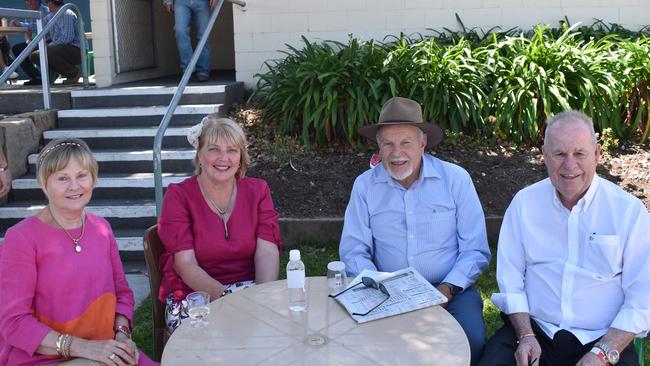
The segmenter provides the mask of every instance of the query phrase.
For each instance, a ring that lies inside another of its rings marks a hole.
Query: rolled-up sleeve
[[[282,248],[279,225],[279,216],[274,207],[269,186],[266,182],[262,182],[261,193],[261,197],[258,204],[258,221],[256,229],[256,237],[268,241],[277,245],[279,250]]]
[[[124,315],[131,323],[133,319],[134,309],[134,297],[133,292],[130,288],[124,272],[123,266],[119,254],[119,250],[114,236],[111,233],[110,253],[113,272],[113,277],[115,288],[117,302],[116,307],[116,313]]]
[[[500,232],[497,251],[497,280],[500,292],[493,294],[491,298],[492,302],[502,311],[507,314],[523,312],[528,313],[529,309],[524,283],[526,266],[525,252],[523,246],[520,233],[519,214],[519,202],[516,196],[506,211],[503,221]]]
[[[471,286],[489,264],[491,256],[488,244],[483,210],[478,196],[469,175],[463,171],[461,179],[455,180],[456,184],[452,188],[457,214],[456,222],[458,246],[458,256],[452,269],[445,277],[444,281],[464,288]]]
[[[624,222],[630,223],[627,239],[623,252],[622,286],[624,294],[624,302],[610,326],[625,331],[643,335],[650,330],[650,264],[650,237],[647,230],[650,226],[650,215],[642,203],[638,202],[627,214]]]
[[[345,213],[343,229],[339,247],[339,254],[341,259],[346,265],[346,271],[350,276],[355,276],[365,269],[372,270],[376,270],[376,266],[373,262],[373,241],[372,232],[370,228],[369,213],[366,201],[367,186],[364,182],[364,174],[355,180],[349,202]]]

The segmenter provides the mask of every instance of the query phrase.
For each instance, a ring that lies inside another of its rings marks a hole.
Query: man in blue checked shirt
[[[485,341],[485,332],[482,314],[482,299],[472,285],[490,261],[483,210],[469,174],[459,166],[439,160],[423,151],[440,143],[443,137],[442,129],[432,123],[423,122],[421,107],[416,101],[395,96],[384,104],[377,124],[360,128],[359,134],[377,142],[383,163],[365,172],[356,179],[346,211],[339,251],[348,273],[353,276],[365,269],[392,272],[410,266],[416,269],[450,300],[444,306],[458,321],[468,337],[473,363],[479,360]]]
[[[49,68],[65,77],[64,84],[76,84],[81,76],[81,69],[77,66],[81,64],[81,54],[80,47],[81,37],[79,33],[77,22],[77,17],[73,11],[68,9],[55,23],[48,35],[47,55]],[[44,26],[49,23],[58,10],[64,5],[64,0],[48,0],[47,4],[50,12],[44,19]],[[33,63],[39,64],[39,51],[31,53],[30,58]],[[41,79],[33,78],[24,85],[41,85]]]

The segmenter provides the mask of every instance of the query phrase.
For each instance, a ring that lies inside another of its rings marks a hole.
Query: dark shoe
[[[23,85],[32,86],[38,85],[42,85],[42,80],[40,79],[31,79],[23,84]]]
[[[80,69],[78,68],[76,68],[76,73],[73,75],[66,78],[62,83],[64,85],[68,85],[77,84],[79,79],[80,78],[82,74]]]
[[[200,82],[205,82],[209,80],[210,79],[209,75],[203,74],[197,74],[197,81]]]

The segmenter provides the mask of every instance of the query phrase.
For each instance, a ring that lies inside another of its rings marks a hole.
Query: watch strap
[[[596,346],[595,346],[589,351],[592,353],[593,353],[606,364],[609,365],[606,354],[602,349]]]

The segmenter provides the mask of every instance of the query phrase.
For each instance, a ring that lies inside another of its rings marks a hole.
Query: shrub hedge
[[[462,28],[461,32],[441,32],[429,37],[401,35],[382,42],[351,39],[346,43],[330,41],[315,43],[303,38],[303,48],[288,47],[285,58],[266,62],[269,71],[257,75],[259,82],[250,100],[265,110],[269,120],[278,122],[281,133],[300,136],[305,144],[327,145],[344,142],[355,146],[359,141],[358,127],[376,122],[382,103],[392,96],[405,96],[419,101],[423,106],[424,117],[450,131],[488,139],[503,139],[517,143],[538,144],[541,140],[546,119],[553,114],[566,109],[581,109],[593,118],[598,132],[609,127],[613,138],[641,143],[647,142],[650,126],[650,40],[647,29],[634,32],[598,21],[591,26],[571,26],[565,21],[558,30],[541,25],[527,32],[511,29],[501,33],[494,29],[486,33]]]

